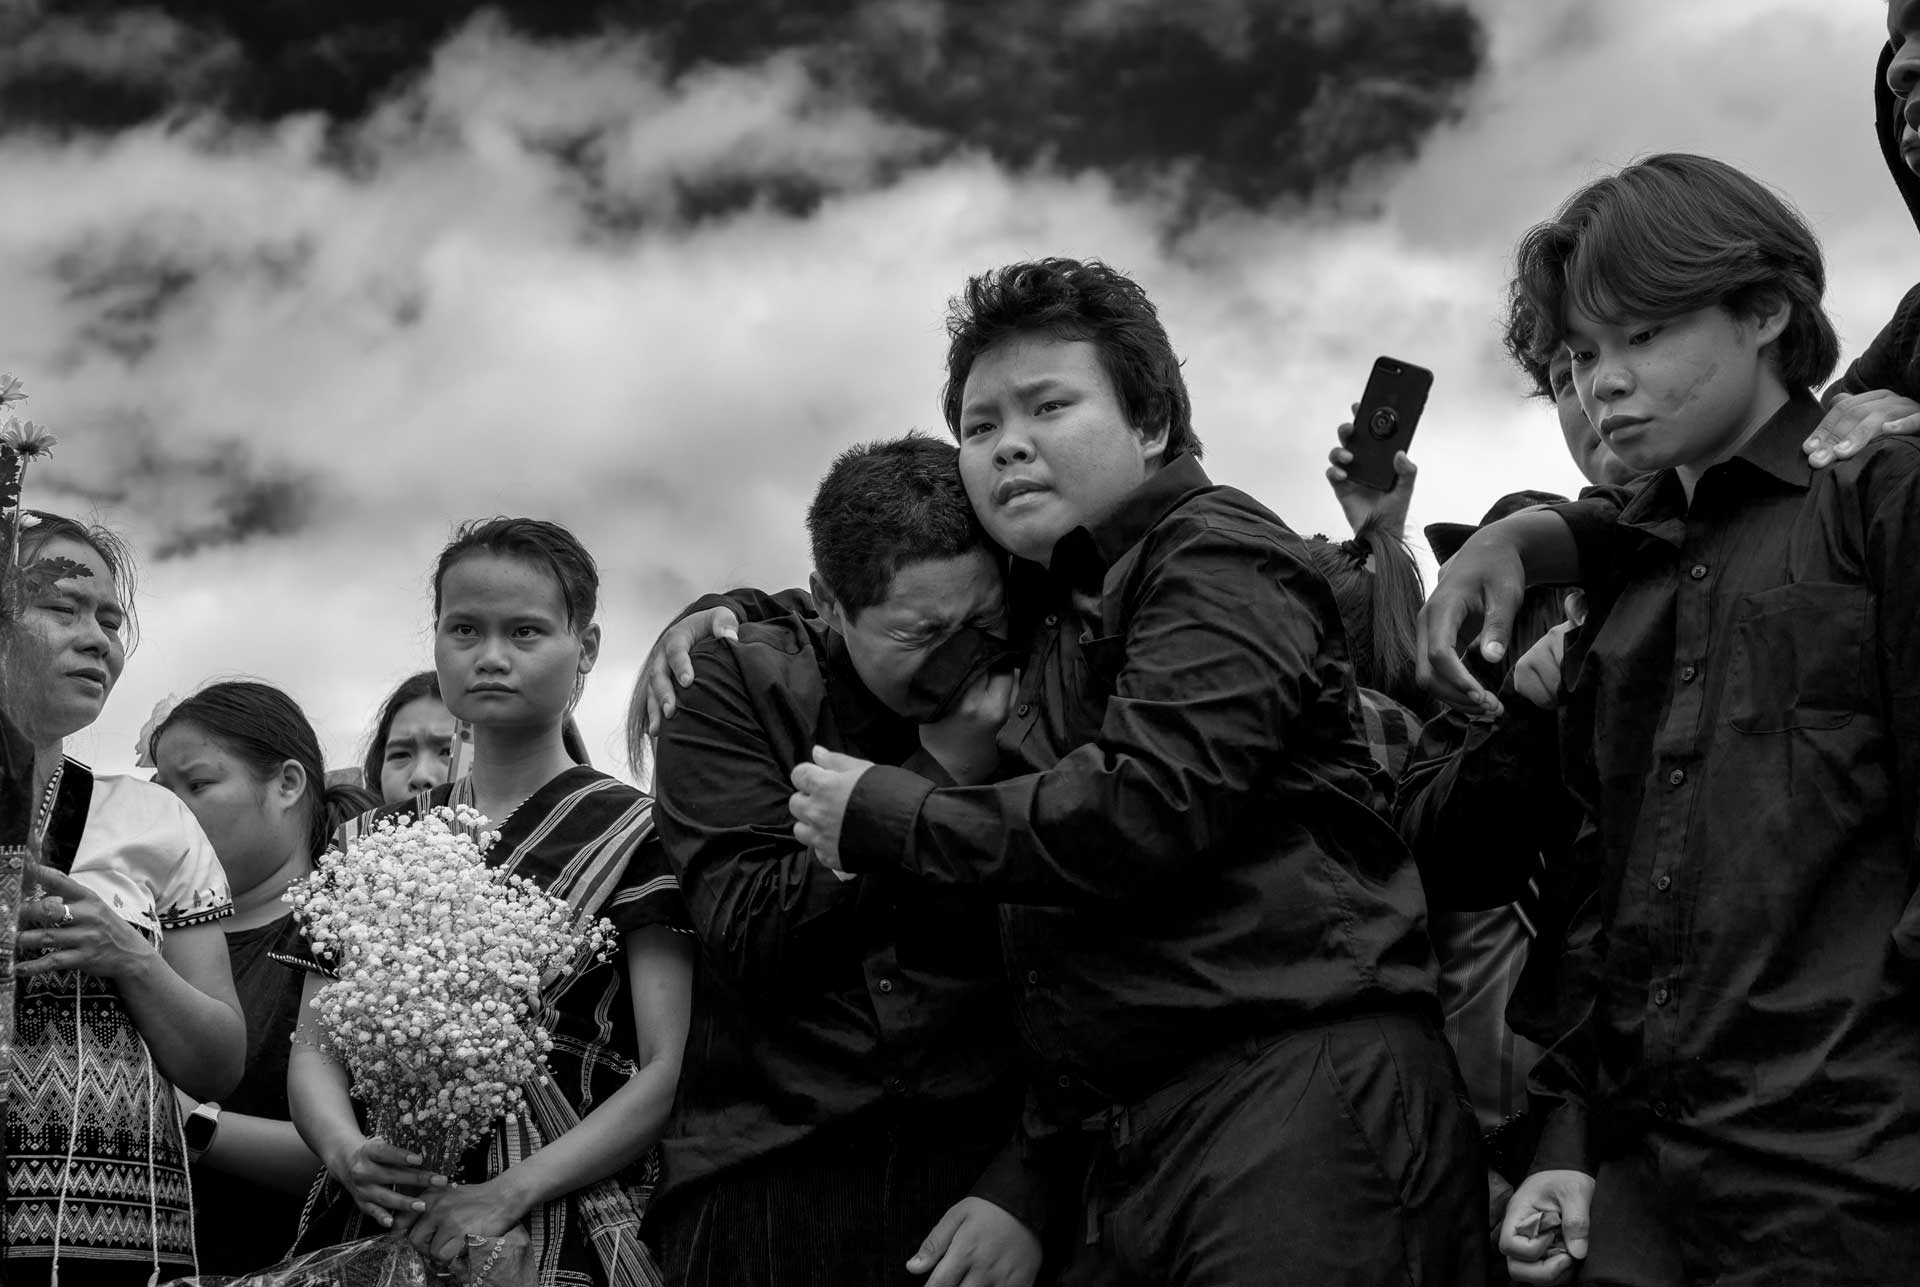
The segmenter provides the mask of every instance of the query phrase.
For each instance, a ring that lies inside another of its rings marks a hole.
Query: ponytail
[[[1337,543],[1318,538],[1308,543],[1309,557],[1331,587],[1348,641],[1349,656],[1360,684],[1383,693],[1418,713],[1426,710],[1431,702],[1414,683],[1418,614],[1425,597],[1424,582],[1414,558],[1403,541],[1386,530],[1376,518],[1368,518],[1350,540]]]
[[[343,826],[366,813],[381,807],[382,802],[374,793],[360,786],[347,783],[336,783],[326,787],[317,810],[313,834],[317,839],[311,854],[317,858],[328,846],[332,838]]]

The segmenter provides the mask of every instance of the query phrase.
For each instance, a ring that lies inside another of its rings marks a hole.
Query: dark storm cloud
[[[141,10],[94,0],[42,0],[11,24],[17,53],[0,61],[0,108],[9,122],[58,129],[110,129],[193,108],[258,122],[313,111],[343,122],[359,119],[423,71],[447,37],[485,10],[532,39],[644,36],[669,82],[694,70],[753,66],[784,52],[796,53],[815,82],[939,140],[917,159],[931,162],[953,148],[980,148],[1002,164],[1099,171],[1134,189],[1171,190],[1183,210],[1222,201],[1255,205],[1322,191],[1371,159],[1409,157],[1434,125],[1448,119],[1482,63],[1481,27],[1465,5],[1444,0],[1193,0],[1177,5],[1121,0],[668,0],[619,6],[573,0],[411,0],[406,5],[368,0],[166,0]],[[679,214],[693,218],[761,202],[803,214],[844,178],[785,172],[682,183]],[[586,136],[551,143],[592,177],[595,140]],[[615,201],[600,212],[613,223],[635,216]]]

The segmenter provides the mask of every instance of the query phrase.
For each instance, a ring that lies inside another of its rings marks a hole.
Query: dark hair
[[[1536,351],[1536,328],[1533,306],[1517,280],[1510,283],[1508,308],[1502,336],[1505,349],[1527,378],[1531,386],[1531,395],[1556,401],[1551,379],[1552,352],[1554,345],[1549,342],[1542,351]]]
[[[120,633],[125,651],[131,652],[137,642],[138,630],[134,604],[137,569],[132,549],[122,537],[97,524],[85,523],[47,511],[23,509],[20,515],[37,520],[32,526],[21,529],[19,536],[19,555],[22,565],[33,562],[45,545],[56,539],[69,539],[89,547],[99,556],[113,578],[126,617]]]
[[[249,681],[223,681],[208,686],[181,701],[151,733],[147,751],[154,760],[163,734],[177,725],[192,724],[242,762],[260,783],[269,780],[287,760],[298,763],[305,772],[310,857],[320,854],[339,825],[381,804],[372,792],[349,784],[328,785],[321,748],[309,720],[291,697],[270,685]]]
[[[1779,299],[1792,308],[1786,328],[1771,347],[1778,376],[1789,388],[1805,390],[1823,382],[1839,359],[1838,339],[1822,305],[1826,276],[1819,243],[1803,219],[1775,192],[1728,164],[1697,155],[1670,153],[1649,157],[1580,190],[1563,205],[1553,220],[1530,229],[1518,248],[1512,291],[1530,317],[1530,325],[1509,334],[1523,334],[1529,358],[1544,361],[1564,338],[1569,305],[1603,321],[1665,318],[1716,305],[1747,319]]]
[[[440,614],[443,582],[450,569],[462,558],[472,553],[487,553],[526,561],[551,572],[560,590],[569,628],[578,632],[593,622],[597,606],[598,574],[594,559],[566,527],[540,519],[500,517],[465,522],[439,557],[433,576],[433,608],[436,621]]]
[[[385,698],[362,756],[362,779],[367,788],[377,794],[385,757],[385,746],[398,713],[410,703],[429,696],[439,701],[441,694],[437,673],[431,670],[423,670],[407,677]]]
[[[1417,617],[1425,598],[1423,578],[1408,547],[1370,518],[1357,530],[1354,539],[1337,543],[1320,536],[1306,542],[1309,559],[1330,585],[1341,619],[1357,683],[1385,694],[1417,713],[1429,709],[1432,700],[1414,683]]]
[[[911,433],[904,437],[859,445],[841,452],[820,483],[806,516],[815,570],[849,618],[885,599],[901,566],[962,555],[988,543],[960,479],[957,447],[927,435]]]
[[[958,437],[965,382],[979,354],[1010,337],[1035,334],[1093,342],[1132,426],[1143,434],[1167,427],[1165,462],[1187,453],[1200,458],[1203,446],[1192,428],[1190,401],[1177,358],[1155,308],[1137,283],[1101,262],[1048,258],[1005,266],[970,278],[962,294],[949,301],[947,375],[942,401],[947,427]]]

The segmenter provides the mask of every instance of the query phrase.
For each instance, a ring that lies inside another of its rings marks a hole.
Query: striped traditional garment
[[[624,934],[653,924],[688,929],[676,882],[653,831],[651,799],[590,767],[573,767],[545,784],[499,825],[500,839],[487,856],[490,864],[530,879],[571,906],[576,928],[602,915]],[[505,1119],[490,1138],[466,1152],[454,1179],[481,1183],[568,1130],[632,1077],[637,1046],[625,956],[617,950],[610,961],[543,980],[544,1021],[555,1041],[548,1058],[549,1079],[524,1086],[530,1111]],[[663,1280],[640,1238],[640,1224],[658,1176],[657,1152],[642,1162],[535,1211],[527,1222],[532,1244],[524,1282],[529,1287],[658,1287]],[[364,815],[345,829],[348,839],[365,833],[383,816],[417,816],[421,808],[472,802],[465,778],[399,805]],[[334,1218],[315,1221],[315,1232],[343,1240],[377,1233],[341,1195]],[[316,1244],[316,1235],[302,1237],[303,1250]]]

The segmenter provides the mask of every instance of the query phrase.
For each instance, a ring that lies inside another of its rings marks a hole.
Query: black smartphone
[[[1354,457],[1345,470],[1352,480],[1380,491],[1392,491],[1398,479],[1392,464],[1395,453],[1409,448],[1433,379],[1430,370],[1383,355],[1374,364],[1353,422],[1355,428],[1347,447]]]

